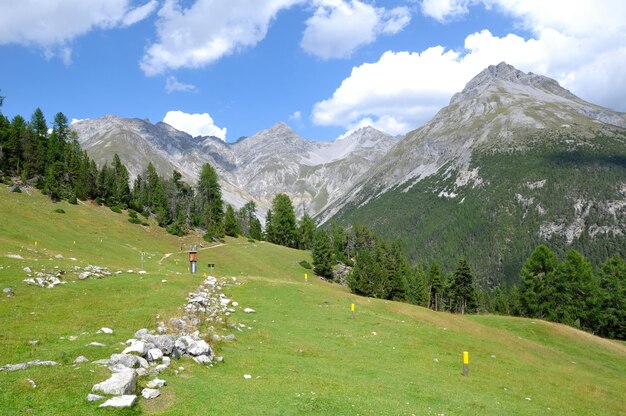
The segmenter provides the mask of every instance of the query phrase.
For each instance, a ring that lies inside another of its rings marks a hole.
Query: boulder
[[[199,364],[210,364],[212,360],[211,359],[211,358],[206,355],[199,355],[199,356],[192,357],[194,361]]]
[[[32,273],[32,269],[29,267],[27,266],[23,268],[23,271],[27,273]]]
[[[145,342],[141,341],[133,341],[130,346],[123,350],[124,355],[125,354],[130,353],[136,353],[141,356],[145,355],[147,351],[147,348]]]
[[[244,313],[255,313],[256,311],[252,308],[246,308],[242,311],[244,311]]]
[[[148,373],[147,369],[145,368],[139,368],[135,370],[137,376],[142,377],[146,376]]]
[[[109,395],[124,395],[131,394],[134,392],[136,385],[136,378],[137,376],[134,370],[128,369],[127,370],[114,373],[110,378],[93,386],[92,391],[94,392],[98,392]]]
[[[170,355],[175,345],[173,337],[169,335],[145,335],[142,339],[146,342],[151,343],[162,352],[163,355]]]
[[[103,327],[95,333],[99,334],[98,333],[112,334],[113,332],[113,330],[109,328],[105,327]]]
[[[150,332],[148,329],[144,328],[141,329],[135,332],[134,336],[138,339],[141,339],[150,334]]]
[[[132,407],[136,403],[137,397],[136,395],[123,395],[114,397],[101,404],[99,407],[106,407],[123,408]]]
[[[13,296],[15,295],[14,291],[10,288],[4,288],[3,291],[4,294],[8,296]]]
[[[175,348],[182,354],[186,353],[189,346],[190,345],[194,342],[193,338],[192,338],[188,336],[180,336],[175,342]]]
[[[236,338],[237,337],[233,334],[229,334],[221,338],[225,341],[234,341]]]
[[[212,352],[210,345],[206,341],[202,340],[198,340],[189,345],[187,352],[191,355],[195,356],[204,355],[213,355],[213,350]]]
[[[138,357],[130,354],[123,353],[121,354],[112,354],[109,360],[109,364],[113,366],[117,364],[121,364],[128,368],[135,368],[140,367]]]
[[[154,362],[163,358],[163,352],[158,348],[153,348],[149,350],[148,349],[147,356],[146,354],[147,359]]]
[[[157,397],[160,395],[160,391],[158,389],[144,388],[141,393],[144,398],[149,400]]]
[[[156,388],[160,388],[166,385],[166,381],[158,378],[154,378],[154,379],[148,382],[146,386],[149,388],[155,389]]]

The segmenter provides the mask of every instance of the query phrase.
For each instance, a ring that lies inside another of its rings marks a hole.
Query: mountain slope
[[[350,191],[319,215],[323,222],[332,217],[345,224],[356,222],[369,224],[387,237],[398,237],[413,259],[438,260],[451,269],[460,255],[468,257],[483,279],[493,281],[514,280],[522,261],[537,243],[546,242],[561,251],[571,247],[579,248],[597,261],[605,260],[606,253],[625,252],[626,210],[626,116],[585,102],[546,77],[524,73],[504,63],[488,68],[479,74],[426,125],[410,133],[396,146]]]
[[[257,202],[262,216],[276,194],[281,192],[289,195],[300,212],[305,210],[314,215],[344,193],[398,141],[398,137],[392,137],[372,128],[364,128],[356,131],[344,138],[333,142],[317,142],[304,140],[282,122],[230,145],[214,137],[192,137],[164,123],[153,125],[147,121],[107,116],[99,119],[81,121],[71,127],[77,132],[82,147],[100,164],[110,161],[116,151],[129,169],[131,177],[141,174],[150,160],[162,176],[170,176],[173,169],[178,170],[188,182],[196,182],[203,163],[210,163],[219,173],[225,201],[239,207],[252,198]]]
[[[250,243],[245,239],[226,239],[225,244],[200,250],[198,275],[187,274],[187,253],[178,251],[181,240],[186,245],[199,241],[201,236],[187,236],[182,240],[155,226],[145,227],[129,224],[125,215],[116,214],[104,207],[88,204],[53,203],[38,192],[25,188],[22,194],[10,193],[5,185],[0,185],[0,282],[16,291],[13,297],[0,296],[0,316],[4,330],[0,335],[0,365],[41,359],[59,362],[57,366],[39,366],[12,372],[0,372],[2,414],[101,415],[104,411],[85,399],[94,384],[109,378],[111,371],[92,362],[122,351],[125,342],[140,328],[156,329],[159,322],[179,317],[188,295],[202,283],[205,261],[214,261],[217,267],[210,271],[232,283],[224,286],[224,295],[240,304],[227,320],[238,328],[206,328],[207,339],[224,361],[211,367],[200,365],[188,358],[177,360],[157,377],[168,382],[157,399],[143,400],[131,411],[117,410],[115,414],[195,415],[202,414],[242,415],[299,414],[317,415],[374,414],[505,414],[509,415],[548,414],[559,415],[622,414],[626,403],[623,393],[623,376],[626,371],[626,348],[618,342],[602,339],[575,329],[538,320],[493,316],[462,316],[436,312],[411,305],[354,296],[344,288],[310,276],[305,283],[299,261],[310,260],[309,253],[265,243]],[[34,269],[66,270],[65,283],[49,290],[23,283],[27,266]],[[138,270],[141,250],[145,249],[145,274],[126,272],[101,279],[77,279],[72,272],[74,266],[99,265],[114,270]],[[470,377],[462,377],[461,352],[470,351]],[[236,334],[235,342],[213,342],[213,334]],[[137,394],[154,375],[138,378]],[[71,364],[81,354],[91,361],[80,365]],[[102,326],[114,329],[112,334],[96,333]],[[350,318],[350,303],[356,304],[356,319]],[[253,307],[257,313],[242,313],[243,307]],[[101,342],[104,346],[90,346],[90,342]],[[66,214],[53,212],[62,207]],[[26,379],[35,380],[36,389]]]

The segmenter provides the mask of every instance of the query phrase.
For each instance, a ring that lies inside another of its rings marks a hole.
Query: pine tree
[[[298,248],[304,250],[308,250],[312,249],[315,237],[316,224],[314,220],[306,213],[305,213],[299,222],[297,231],[298,239]]]
[[[427,283],[427,279],[423,263],[419,262],[413,269],[409,279],[409,301],[414,304],[422,306],[428,307],[429,295],[429,289]]]
[[[267,214],[266,212],[265,227],[264,240],[269,242],[273,241],[275,237],[274,233],[273,218],[273,213],[271,209],[268,209]]]
[[[224,234],[224,215],[221,188],[218,181],[218,177],[214,168],[209,164],[205,164],[202,169],[198,185],[198,192],[199,206],[201,214],[201,223],[205,226],[207,231],[205,235],[205,239],[210,240],[216,237],[222,238]]]
[[[277,244],[293,248],[297,248],[297,243],[296,220],[293,206],[288,195],[284,194],[279,194],[275,196],[272,205],[272,237],[271,242]]]
[[[386,296],[387,299],[399,301],[406,301],[409,297],[409,290],[408,281],[411,275],[411,268],[409,263],[402,251],[399,241],[396,239],[386,251],[385,256],[385,261],[388,283],[388,292]]]
[[[622,340],[626,340],[626,261],[618,255],[615,255],[604,262],[599,271],[600,300],[596,318],[597,323],[595,329],[599,335]]]
[[[553,321],[587,329],[593,329],[595,317],[594,313],[598,303],[598,283],[593,273],[592,266],[584,256],[575,250],[570,250],[563,261],[554,272],[554,281],[548,304],[547,319]]]
[[[238,220],[235,214],[233,207],[229,204],[227,207],[225,214],[224,223],[225,234],[232,237],[238,237],[241,232],[241,228]]]
[[[250,221],[249,237],[255,240],[262,240],[263,238],[262,227],[260,220],[258,218],[254,217]]]
[[[238,218],[241,225],[241,233],[246,236],[251,237],[251,225],[253,221],[256,217],[256,203],[251,200],[244,205],[238,212]]]
[[[460,259],[457,269],[454,273],[450,289],[450,306],[451,310],[462,314],[475,312],[477,305],[477,294],[474,285],[474,278],[468,263],[466,259]]]
[[[329,279],[332,278],[332,273],[334,264],[333,251],[328,234],[323,230],[318,230],[315,234],[315,236],[312,254],[313,260],[314,272],[318,275]]]
[[[520,271],[520,281],[522,282],[521,295],[521,300],[525,315],[531,317],[541,318],[545,317],[551,282],[553,278],[553,274],[559,263],[558,259],[552,250],[544,245],[539,245],[532,253]]]
[[[443,304],[442,300],[444,289],[444,283],[442,274],[440,269],[437,263],[433,261],[430,265],[428,274],[429,296],[429,307],[436,311],[443,310]]]

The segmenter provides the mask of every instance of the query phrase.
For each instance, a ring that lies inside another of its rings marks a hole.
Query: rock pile
[[[171,318],[167,325],[162,321],[155,332],[145,328],[138,330],[131,339],[126,341],[127,347],[119,354],[112,354],[108,360],[100,360],[96,363],[107,365],[112,374],[110,378],[93,386],[92,392],[116,396],[111,405],[111,399],[100,406],[119,406],[123,402],[130,406],[134,405],[136,397],[137,378],[159,373],[170,367],[172,359],[178,359],[184,356],[189,357],[199,364],[210,365],[215,361],[221,362],[223,357],[216,357],[210,344],[205,340],[206,335],[200,333],[199,328],[202,323],[209,324],[211,328],[226,326],[225,317],[236,310],[231,307],[231,301],[221,292],[227,281],[220,282],[214,277],[208,277],[196,291],[189,293],[182,318]],[[149,400],[160,396],[160,389],[166,384],[165,380],[156,378],[146,384],[141,393],[142,397]],[[87,400],[97,400],[93,394],[88,396]]]
[[[48,272],[44,269],[38,272],[33,272],[30,267],[24,267],[23,269],[27,274],[28,278],[23,280],[24,282],[29,284],[47,288],[52,288],[58,285],[68,283],[60,279],[67,273],[63,270],[55,270],[51,272]],[[96,278],[98,279],[113,275],[113,274],[118,275],[122,273],[122,271],[111,272],[108,268],[101,266],[89,265],[83,268],[79,266],[75,266],[72,271],[81,281],[88,278]],[[132,273],[132,270],[128,271]]]

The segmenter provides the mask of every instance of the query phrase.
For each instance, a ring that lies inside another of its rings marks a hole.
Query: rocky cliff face
[[[110,161],[115,153],[119,154],[133,178],[142,173],[150,160],[161,175],[169,177],[174,169],[178,170],[188,182],[196,182],[203,163],[209,163],[216,168],[220,178],[225,201],[237,207],[252,199],[256,201],[262,216],[277,193],[288,193],[300,213],[306,210],[309,214],[314,215],[345,192],[387,152],[399,140],[372,128],[363,128],[342,139],[331,142],[317,142],[304,140],[283,122],[230,145],[214,137],[192,137],[162,122],[153,125],[148,121],[107,116],[99,119],[81,121],[71,127],[77,132],[81,145],[99,165]]]

